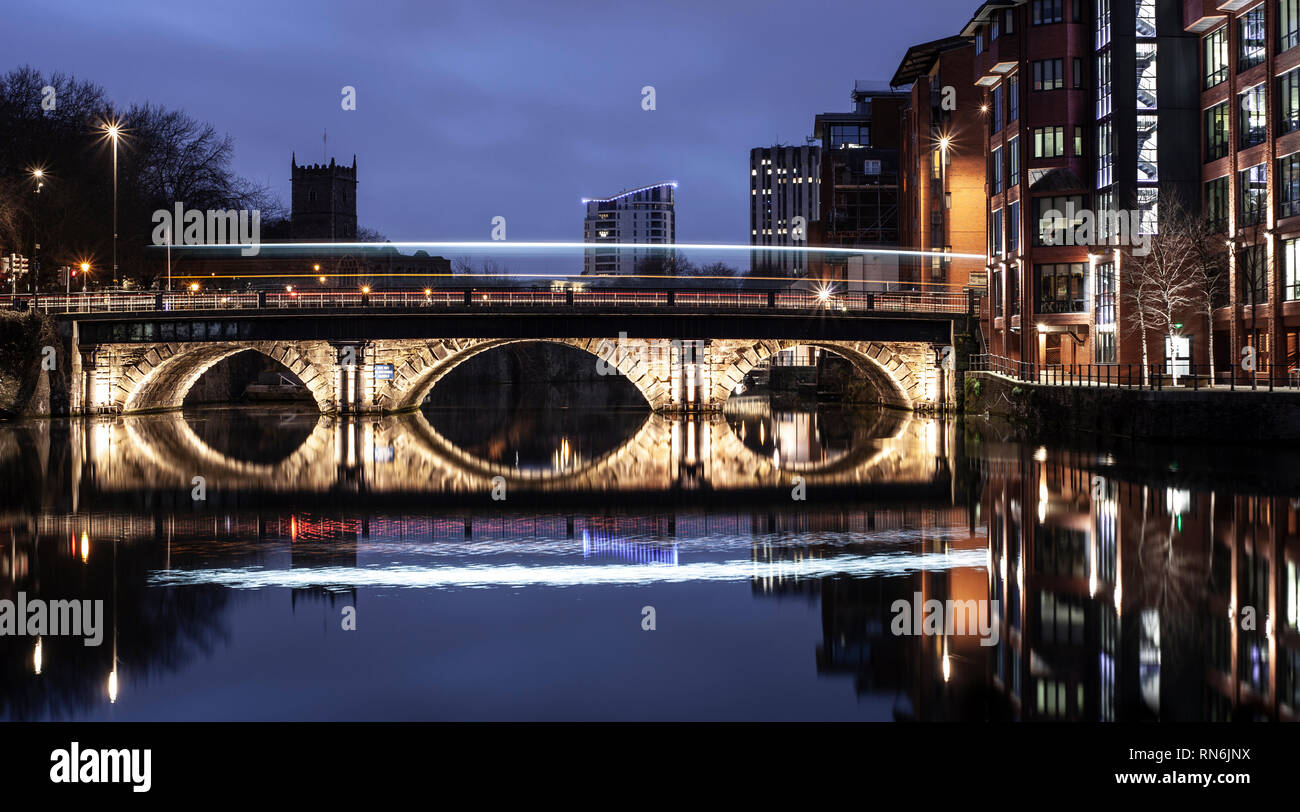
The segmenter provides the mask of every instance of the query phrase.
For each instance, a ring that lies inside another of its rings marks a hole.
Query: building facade
[[[291,238],[300,241],[354,241],[357,237],[357,205],[356,196],[357,178],[356,155],[351,166],[336,164],[333,158],[328,165],[297,165],[295,154],[291,159]]]
[[[646,270],[661,272],[667,256],[662,249],[618,248],[618,244],[670,244],[675,242],[675,200],[676,182],[666,182],[623,192],[608,198],[585,199],[584,242],[609,246],[586,249],[584,259],[584,275],[604,274],[631,275]],[[657,265],[653,270],[642,266],[647,261]]]
[[[901,113],[909,94],[856,81],[852,95],[853,111],[845,113],[825,113],[815,116],[814,136],[821,141],[820,218],[811,229],[812,242],[818,246],[865,248],[897,248],[899,244],[899,158]],[[900,276],[896,255],[843,255],[825,254],[810,256],[810,276],[835,283],[842,290],[855,291],[896,287]]]
[[[983,88],[988,137],[988,296],[985,325],[989,351],[1014,359],[1053,365],[1140,362],[1144,337],[1131,330],[1119,284],[1128,251],[1159,231],[1161,200],[1195,211],[1200,208],[1198,149],[1185,138],[1167,136],[1196,131],[1201,116],[1196,97],[1196,36],[1185,31],[1180,0],[993,0],[980,6],[961,33],[975,40],[975,83]],[[1193,359],[1207,331],[1189,323],[1180,341],[1171,344],[1160,336],[1145,336],[1153,362]],[[1073,238],[1088,221],[1099,224],[1087,240]]]
[[[900,257],[902,279],[924,290],[959,291],[972,286],[982,292],[988,282],[982,264],[953,260],[952,254],[982,255],[986,251],[985,128],[981,89],[971,82],[975,46],[970,38],[955,36],[909,47],[891,82],[892,87],[910,87],[910,97],[902,112],[902,125],[899,229],[901,244],[926,255]]]
[[[751,246],[793,247],[809,245],[809,226],[820,219],[820,176],[821,148],[815,145],[795,146],[775,146],[751,149],[749,162],[751,201],[750,206]],[[751,273],[758,275],[805,275],[807,268],[806,255],[790,251],[753,251],[751,258]]]
[[[1185,2],[1184,26],[1198,37],[1201,171],[1199,177],[1205,214],[1223,233],[1229,268],[1229,304],[1214,311],[1216,367],[1233,366],[1245,348],[1254,348],[1259,372],[1276,366],[1275,374],[1288,377],[1300,364],[1300,4],[1297,0],[1221,1]]]

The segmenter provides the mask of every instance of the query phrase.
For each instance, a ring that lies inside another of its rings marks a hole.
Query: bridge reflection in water
[[[181,412],[75,421],[68,423],[69,475],[65,492],[44,493],[44,506],[77,510],[83,497],[147,491],[169,494],[179,503],[190,501],[196,477],[202,477],[208,500],[219,500],[224,492],[342,495],[425,494],[491,504],[493,491],[505,499],[544,494],[770,491],[770,496],[790,500],[797,485],[816,497],[817,488],[932,486],[947,491],[951,467],[952,425],[893,410],[880,410],[854,429],[850,443],[831,452],[817,446],[815,418],[751,407],[719,415],[676,416],[648,413],[634,432],[611,449],[586,458],[567,453],[564,439],[549,466],[490,460],[462,448],[442,434],[423,412],[360,418],[315,415],[300,444],[278,461],[249,461],[218,450],[202,438],[190,418]],[[0,454],[18,455],[23,446],[34,449],[33,459],[50,459],[53,438],[48,424],[33,424],[15,434],[0,434]]]
[[[169,694],[193,699],[180,714],[231,718],[319,718],[288,699],[361,639],[378,640],[364,673],[331,676],[350,718],[495,718],[521,711],[561,718],[597,718],[596,706],[626,718],[680,718],[680,708],[702,696],[724,717],[779,716],[773,694],[809,718],[1149,720],[1253,718],[1294,719],[1300,703],[1300,505],[1285,496],[1122,465],[1110,455],[989,438],[955,447],[953,426],[903,414],[833,432],[826,415],[776,412],[752,402],[721,420],[646,419],[626,442],[569,466],[518,468],[459,448],[422,415],[361,421],[309,421],[281,462],[236,462],[176,415],[32,426],[0,432],[0,467],[42,485],[0,493],[0,595],[104,598],[113,628],[101,649],[65,639],[45,639],[37,668],[31,639],[0,637],[0,718],[148,718],[166,715]],[[970,633],[896,634],[896,605],[921,599],[996,601],[997,644]],[[203,461],[214,496],[242,481],[241,495],[293,495],[283,506],[189,502],[190,470]],[[518,678],[494,704],[485,675],[520,669],[572,690],[535,697]],[[795,470],[809,482],[852,482],[855,498],[798,502],[788,496]],[[339,494],[362,487],[417,494],[400,509],[346,507]],[[262,678],[232,707],[222,683],[229,663],[258,662]],[[550,502],[538,508],[491,501],[485,484],[498,475]],[[454,508],[427,508],[416,478],[429,477],[461,498]],[[678,504],[647,507],[621,497],[647,487],[678,490]],[[370,637],[340,637],[338,616],[343,606],[359,606]],[[375,685],[391,681],[412,698],[398,710],[373,698]],[[638,611],[647,603],[660,609],[661,637],[640,637]],[[703,665],[743,675],[721,689],[689,676]],[[613,498],[564,504],[576,482]],[[685,439],[695,425],[695,459],[672,444],[673,424]],[[655,679],[653,692],[603,690],[647,677]],[[910,478],[916,485],[904,498],[876,486]],[[608,474],[618,453],[633,456],[621,479]],[[817,632],[788,620],[810,607]],[[176,491],[185,502],[164,505],[160,495]],[[303,622],[313,629],[315,647],[303,643]],[[772,654],[802,668],[773,668]],[[730,489],[749,500],[718,501]],[[410,468],[386,468],[409,455]],[[1246,606],[1259,620],[1241,623]]]

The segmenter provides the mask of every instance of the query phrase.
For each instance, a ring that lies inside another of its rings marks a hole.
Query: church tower
[[[291,238],[295,240],[323,242],[357,240],[356,190],[356,155],[350,167],[336,163],[332,157],[328,165],[297,165],[295,153],[291,159]]]

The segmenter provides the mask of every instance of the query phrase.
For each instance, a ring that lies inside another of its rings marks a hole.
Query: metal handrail
[[[1222,387],[1234,391],[1239,388],[1258,390],[1300,390],[1300,368],[1293,364],[1259,364],[1253,371],[1243,368],[1217,369],[1211,364],[1189,362],[1149,364],[1048,364],[1022,361],[992,354],[980,354],[970,356],[969,370],[997,374],[1019,381],[1044,385],[1073,387],[1143,389],[1189,389],[1196,391],[1205,388]]]
[[[536,290],[440,289],[379,291],[337,291],[145,292],[107,292],[0,295],[0,308],[21,309],[32,308],[51,313],[131,313],[135,312],[294,309],[503,307],[508,308],[549,307],[658,307],[756,310],[767,309],[815,311],[829,314],[870,312],[921,313],[979,316],[981,295],[974,292],[883,291],[830,294],[805,291],[592,289],[573,291]]]

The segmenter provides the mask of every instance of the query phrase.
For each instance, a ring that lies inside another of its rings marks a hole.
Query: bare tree
[[[1176,326],[1184,313],[1195,311],[1199,303],[1195,282],[1195,254],[1192,231],[1187,224],[1190,218],[1182,207],[1170,200],[1161,219],[1159,233],[1152,235],[1148,250],[1141,254],[1130,252],[1121,266],[1120,299],[1130,331],[1139,333],[1142,344],[1142,362],[1144,379],[1148,374],[1150,359],[1149,339],[1152,332],[1164,334],[1172,347],[1176,334]]]
[[[1223,225],[1215,222],[1209,215],[1197,215],[1174,200],[1169,216],[1161,226],[1162,230],[1176,229],[1184,232],[1191,260],[1190,284],[1196,303],[1196,312],[1204,318],[1210,386],[1215,385],[1214,362],[1215,352],[1213,314],[1215,309],[1227,303],[1229,290],[1229,277]]]
[[[1250,309],[1249,345],[1254,347],[1256,343],[1256,305],[1266,303],[1268,299],[1267,283],[1268,263],[1265,248],[1259,241],[1265,226],[1265,198],[1261,195],[1249,195],[1244,202],[1243,220],[1245,227],[1239,230],[1239,239],[1244,243],[1236,252],[1236,269],[1240,285],[1241,298]],[[1252,386],[1256,379],[1252,370],[1251,376]]]

